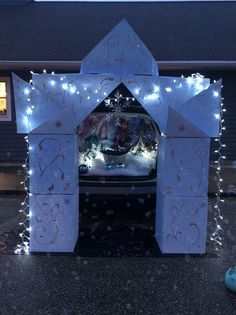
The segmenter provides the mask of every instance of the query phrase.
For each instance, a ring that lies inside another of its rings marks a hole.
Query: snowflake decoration
[[[123,112],[130,106],[131,100],[135,102],[135,98],[127,97],[123,97],[122,94],[121,95],[119,91],[117,91],[114,96],[116,97],[112,98],[109,97],[104,100],[105,104],[105,106],[112,110],[110,114],[109,112],[106,116],[107,120],[111,120],[113,117],[115,120],[115,124],[116,126],[120,126],[121,122],[121,118],[125,116],[124,115]]]
[[[55,123],[55,127],[57,128],[61,128],[62,126],[62,122],[57,120]]]

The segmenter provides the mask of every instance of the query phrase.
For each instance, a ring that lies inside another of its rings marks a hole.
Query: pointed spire
[[[144,75],[158,75],[158,69],[155,60],[145,45],[130,26],[127,21],[124,19],[114,27],[111,32],[107,34],[83,60],[81,67],[81,73],[86,74],[117,74],[121,75],[125,74]]]

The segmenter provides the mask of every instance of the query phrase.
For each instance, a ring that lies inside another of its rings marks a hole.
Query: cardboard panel
[[[33,75],[33,82],[35,87],[44,93],[46,93],[58,104],[62,107],[65,108],[75,114],[76,122],[74,127],[72,124],[72,129],[78,125],[101,103],[121,82],[119,76],[105,75],[92,75],[70,74],[50,75],[42,74],[42,75]],[[54,115],[53,120],[61,120]]]
[[[129,25],[126,20],[123,20],[115,26],[97,45],[82,61],[81,69],[81,73],[96,73],[129,74],[158,75],[158,69],[154,58],[141,40]]]
[[[73,252],[78,236],[78,229],[79,225],[78,220],[78,193],[74,195],[32,195],[30,198],[30,252]]]
[[[73,110],[69,108],[69,109],[66,108],[61,112],[51,119],[50,119],[36,128],[31,131],[31,134],[37,134],[44,135],[48,134],[52,135],[67,134],[71,134],[71,135],[75,134],[75,127],[77,127],[77,118],[76,114]]]
[[[158,173],[157,180],[158,189],[162,192],[163,195],[170,196],[206,196],[208,188],[208,174],[209,158],[210,138],[172,138],[160,137],[158,152],[159,151],[157,170]]]
[[[32,92],[32,86],[14,74],[12,75],[14,91],[15,105],[16,116],[17,126],[17,132],[20,133],[28,133],[31,129],[30,122],[29,117],[30,119],[30,115],[27,113],[27,109],[30,105],[29,102],[30,96]],[[30,110],[31,112],[31,107]]]
[[[17,128],[17,133],[28,133],[58,113],[64,108],[64,104],[57,103],[51,98],[49,94],[34,88],[29,84],[15,75],[13,75],[14,91],[16,112]]]
[[[29,135],[30,153],[30,170],[32,174],[30,176],[30,189],[32,193],[41,194],[72,194],[77,190],[78,184],[78,160],[77,139],[75,135]]]
[[[206,138],[210,138],[204,132],[188,120],[178,113],[170,106],[169,105],[168,111],[168,115],[166,132],[166,136],[169,137],[179,137],[184,138],[189,137],[193,138],[195,137],[199,138],[201,137]]]
[[[200,129],[207,135],[210,137],[218,137],[219,135],[220,110],[221,106],[221,85],[222,83],[220,79],[217,83],[213,84],[207,89],[203,91],[194,97],[182,104],[177,104],[176,111],[180,113],[184,117],[191,122]]]
[[[156,238],[162,253],[200,254],[205,253],[206,247],[207,214],[208,212],[208,201],[207,197],[164,197],[158,190],[157,197],[156,228]]]
[[[190,78],[167,77],[149,76],[127,76],[121,78],[124,84],[150,115],[155,121],[158,125],[160,129],[163,133],[166,133],[168,112],[168,107],[170,106],[174,109],[185,102],[192,97],[202,91],[209,86],[209,79],[198,78],[194,79],[190,77]]]

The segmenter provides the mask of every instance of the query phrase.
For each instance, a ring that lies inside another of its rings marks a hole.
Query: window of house
[[[6,77],[0,77],[0,121],[10,121],[11,119],[11,109],[10,90],[10,79]]]

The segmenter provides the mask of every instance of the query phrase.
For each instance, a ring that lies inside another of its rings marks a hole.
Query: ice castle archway
[[[159,76],[156,62],[147,48],[126,21],[122,20],[84,59],[79,74],[35,74],[32,78],[32,86],[13,74],[13,79],[18,133],[29,134],[30,184],[30,251],[35,252],[72,252],[78,237],[78,200],[79,196],[78,177],[74,170],[77,166],[78,152],[75,128],[122,82],[159,126],[161,133],[158,162],[156,221],[156,239],[163,253],[205,253],[208,202],[207,196],[210,137],[217,137],[219,133],[219,124],[221,97],[221,80],[211,85],[209,80],[197,74],[187,78]]]

